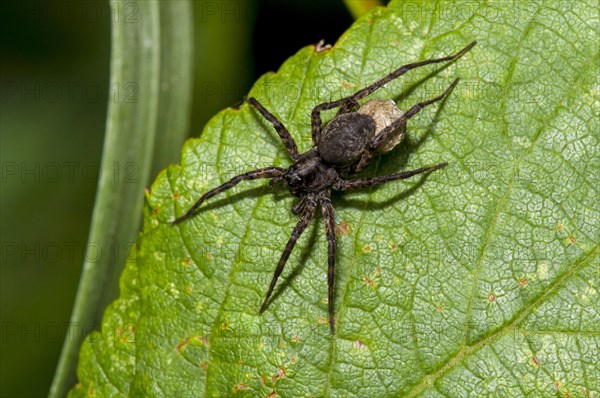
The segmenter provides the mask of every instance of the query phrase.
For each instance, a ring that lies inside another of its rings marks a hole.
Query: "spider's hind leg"
[[[342,191],[347,190],[364,188],[374,186],[401,179],[406,179],[419,174],[430,172],[440,169],[448,165],[448,162],[443,162],[434,165],[414,170],[397,173],[389,175],[369,178],[350,180],[338,180],[334,185],[334,189]]]
[[[459,80],[458,78],[451,83],[443,93],[436,97],[416,104],[409,109],[399,118],[383,129],[376,135],[371,138],[366,149],[361,158],[353,169],[355,173],[364,169],[371,160],[378,152],[382,154],[382,148],[385,148],[385,142],[412,117],[422,110],[424,108],[434,103],[445,99],[457,84]]]
[[[328,244],[328,307],[330,330],[333,335],[335,332],[334,309],[334,301],[335,297],[334,292],[335,263],[336,255],[336,246],[335,223],[334,208],[330,200],[329,195],[325,197],[321,198],[321,203],[323,216],[326,228],[326,233]]]
[[[431,64],[453,61],[462,56],[476,45],[477,41],[473,41],[455,54],[439,58],[422,61],[404,65],[368,86],[347,97],[342,98],[336,101],[321,103],[314,108],[311,115],[312,135],[313,144],[317,146],[323,125],[320,115],[321,111],[329,110],[338,107],[343,107],[337,114],[347,113],[354,107],[358,105],[358,101],[374,92],[393,80],[401,76],[410,70]]]
[[[336,116],[339,115],[351,112],[356,111],[360,106],[357,100],[350,98],[345,102],[341,105],[336,115]]]

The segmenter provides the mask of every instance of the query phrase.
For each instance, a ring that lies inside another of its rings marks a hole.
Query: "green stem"
[[[382,2],[378,0],[343,0],[346,7],[354,18],[357,19],[368,12],[373,8],[383,6]]]
[[[114,89],[110,95],[102,165],[85,259],[76,299],[71,317],[70,329],[67,335],[49,394],[50,397],[64,397],[75,382],[78,352],[85,335],[94,326],[98,330],[105,307],[117,296],[118,281],[125,259],[139,232],[144,198],[143,189],[151,180],[151,174],[175,160],[187,134],[192,82],[192,39],[191,6],[188,0],[169,2],[131,0],[126,2],[111,1],[113,25],[112,30],[111,85]]]

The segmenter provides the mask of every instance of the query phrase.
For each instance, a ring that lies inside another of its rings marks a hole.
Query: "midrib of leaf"
[[[479,281],[484,261],[489,245],[493,238],[493,234],[495,230],[498,220],[508,200],[514,183],[515,173],[513,173],[504,194],[500,199],[495,209],[494,214],[486,231],[482,247],[475,270],[473,277],[471,292],[469,297],[465,319],[465,326],[463,347],[467,345],[470,333],[469,326],[471,322],[472,312],[472,308],[477,291],[479,287]]]
[[[417,396],[427,388],[431,386],[446,373],[457,365],[466,357],[491,343],[499,338],[516,330],[514,326],[519,323],[536,308],[541,304],[577,271],[600,254],[600,245],[598,245],[578,262],[568,269],[561,275],[556,278],[530,305],[525,307],[514,316],[504,327],[500,328],[488,336],[483,338],[471,345],[467,345],[460,349],[458,353],[445,362],[438,370],[424,377],[421,382],[413,387],[407,395],[408,398]],[[556,331],[556,333],[567,333],[569,332]],[[534,331],[537,333],[543,333],[546,331]],[[600,335],[600,333],[591,333],[594,335]],[[575,334],[580,335],[580,331]]]
[[[481,251],[475,269],[470,296],[468,301],[467,310],[465,318],[465,326],[463,347],[467,346],[470,334],[469,325],[471,324],[472,308],[479,285],[480,276],[488,248],[493,238],[498,220],[504,209],[506,204],[509,200],[515,180],[517,174],[513,172],[504,193],[495,209],[494,214],[486,231]],[[517,42],[517,49],[509,65],[503,87],[509,87],[514,74],[518,59],[522,49],[525,40],[531,32],[534,25],[534,20],[539,16],[540,7],[538,6],[535,13],[523,31],[523,33]],[[506,110],[508,95],[503,98],[500,114],[506,116]],[[508,138],[508,121],[503,117],[504,125],[501,135]],[[511,152],[511,158],[515,158],[512,146],[507,142],[507,146]],[[537,134],[529,149],[529,154],[540,134]],[[518,169],[519,159],[514,162],[513,169]]]

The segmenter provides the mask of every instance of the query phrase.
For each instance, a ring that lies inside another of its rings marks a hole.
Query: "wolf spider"
[[[342,191],[370,187],[436,170],[446,166],[445,162],[414,170],[370,178],[346,179],[364,169],[373,157],[390,151],[403,140],[407,121],[425,107],[446,97],[459,81],[457,77],[440,96],[418,103],[403,114],[392,100],[373,99],[359,105],[358,101],[410,70],[431,64],[456,60],[472,48],[477,42],[473,42],[453,55],[404,65],[372,84],[347,97],[317,105],[312,111],[311,119],[313,147],[301,155],[293,138],[280,120],[261,105],[259,101],[252,97],[247,100],[276,130],[293,162],[289,168],[267,167],[244,173],[205,193],[184,214],[173,221],[173,226],[191,218],[204,201],[233,187],[242,181],[269,178],[271,185],[282,184],[299,199],[292,209],[293,214],[300,214],[300,219],[294,228],[279,260],[264,300],[258,314],[264,312],[277,281],[298,239],[309,224],[319,202],[325,223],[328,246],[328,310],[331,333],[335,333],[334,310],[334,273],[336,246],[334,209],[330,198],[331,190]],[[337,115],[323,128],[320,112],[340,107]]]

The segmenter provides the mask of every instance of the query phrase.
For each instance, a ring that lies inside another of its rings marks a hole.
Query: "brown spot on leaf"
[[[340,84],[345,88],[349,88],[353,87],[349,82],[345,81],[344,81]]]
[[[553,385],[556,390],[560,390],[560,389],[562,385],[561,381],[559,380],[555,380],[553,383]]]
[[[497,297],[494,293],[490,293],[487,298],[489,303],[492,303],[496,301]]]
[[[348,223],[344,221],[339,224],[336,224],[335,233],[337,238],[348,234],[349,232],[350,234],[351,229]]]
[[[393,242],[390,246],[391,251],[393,252],[397,250],[398,248],[398,244],[394,243]]]
[[[300,336],[296,335],[295,335],[291,338],[291,342],[296,343],[298,343],[300,340]]]
[[[538,358],[534,356],[530,359],[530,364],[531,362],[532,366],[536,367],[540,367],[540,363],[538,359],[536,359]]]
[[[233,391],[235,392],[244,390],[248,389],[248,385],[243,383],[239,383],[241,384],[238,384],[233,387]]]
[[[208,367],[208,361],[202,361],[199,363],[199,367],[204,370],[206,370]]]
[[[572,243],[576,243],[576,238],[571,234],[570,233],[569,238],[570,242]]]
[[[190,336],[186,337],[177,345],[176,350],[179,353],[181,353],[182,349],[188,344],[190,337],[188,337]]]
[[[209,252],[206,253],[206,258],[209,260],[213,260],[214,258],[214,257],[213,253]]]
[[[281,368],[279,368],[277,374],[274,375],[271,380],[274,383],[278,380],[283,378],[287,376],[285,369]]]
[[[376,282],[370,278],[369,277],[368,275],[364,275],[363,278],[363,280],[369,287],[374,288],[376,287]]]
[[[445,309],[443,305],[439,305],[436,307],[436,311],[441,313],[445,311]]]
[[[190,338],[188,335],[187,337],[180,341],[175,348],[179,354],[180,352],[181,354],[181,350],[183,350],[190,340]]]
[[[265,397],[268,398],[273,398],[277,396],[277,394],[275,390],[271,390],[271,392]]]
[[[371,246],[368,244],[367,244],[363,246],[362,251],[365,253],[369,253],[373,251],[372,246]]]
[[[564,229],[564,225],[561,223],[560,223],[556,225],[555,229],[558,231],[562,230]]]
[[[357,340],[353,342],[353,348],[358,349],[362,349],[366,347],[361,341]]]
[[[192,260],[189,256],[188,258],[184,259],[183,263],[185,267],[186,266],[189,266],[191,264]]]
[[[520,288],[523,288],[527,286],[529,281],[528,280],[527,278],[522,278],[518,280],[518,284]]]
[[[208,338],[205,336],[194,336],[194,340],[203,345],[208,346]]]
[[[160,209],[158,208],[154,208],[152,211],[153,215],[155,215],[155,216],[159,214],[160,213]]]
[[[174,192],[172,195],[173,199],[176,200],[181,196],[179,192]]]

